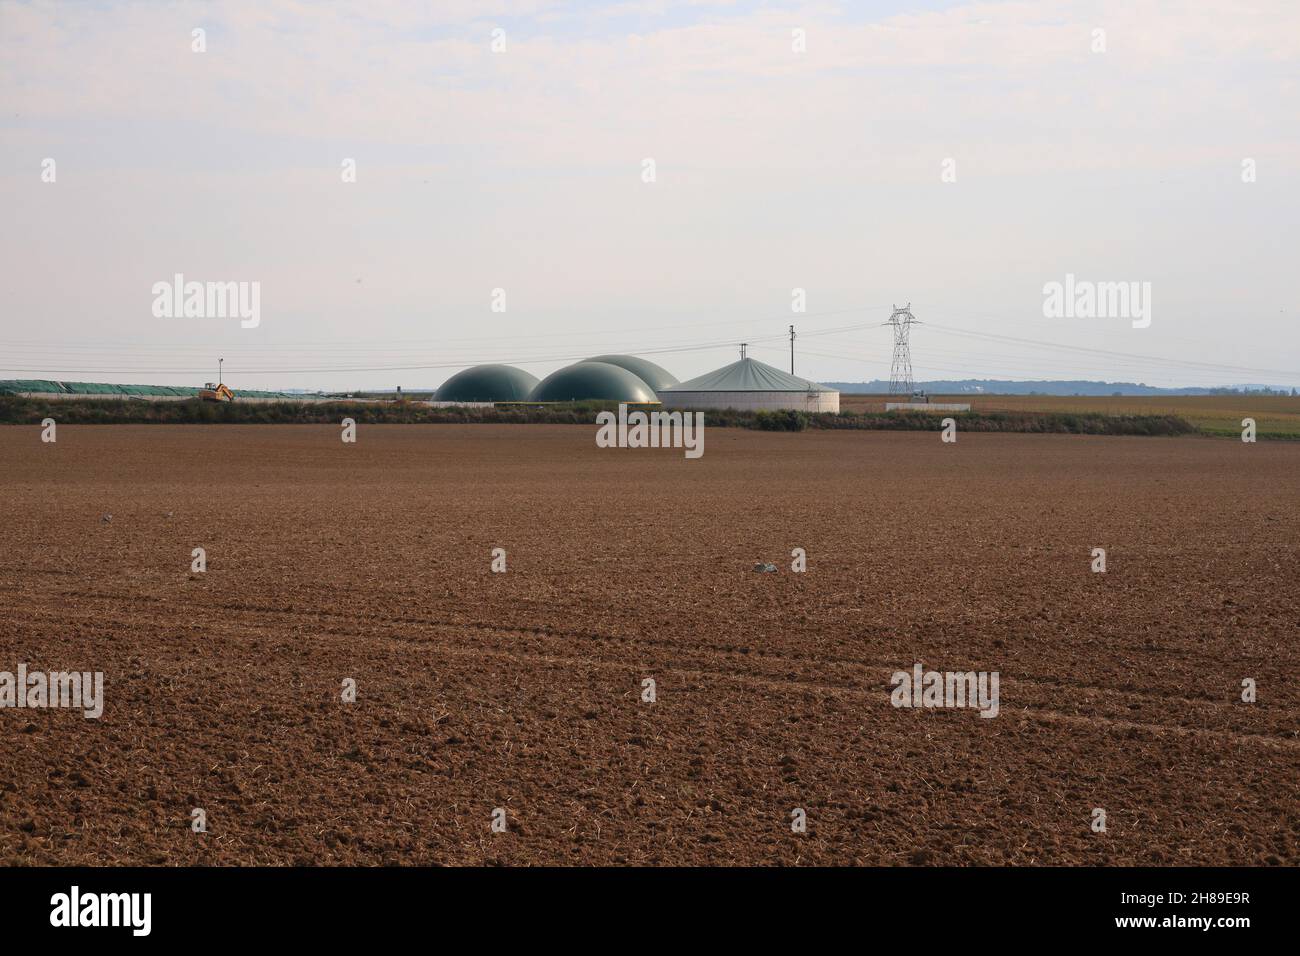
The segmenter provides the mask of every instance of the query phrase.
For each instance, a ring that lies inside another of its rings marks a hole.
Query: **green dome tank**
[[[529,400],[539,402],[559,402],[596,400],[635,403],[654,403],[658,401],[654,390],[638,376],[624,368],[603,362],[586,361],[565,367],[546,377],[533,390]]]
[[[513,366],[492,364],[476,366],[461,371],[451,377],[437,390],[434,400],[441,402],[506,402],[526,400],[538,383],[538,379],[529,373]]]
[[[653,362],[638,356],[628,355],[604,355],[587,359],[586,361],[610,364],[626,369],[638,377],[656,391],[677,385],[680,381],[665,369]]]

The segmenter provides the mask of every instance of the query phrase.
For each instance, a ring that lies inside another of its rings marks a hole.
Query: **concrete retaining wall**
[[[969,411],[971,406],[966,403],[917,403],[906,402],[902,403],[886,403],[885,411],[898,410],[941,411],[953,411],[960,412]]]

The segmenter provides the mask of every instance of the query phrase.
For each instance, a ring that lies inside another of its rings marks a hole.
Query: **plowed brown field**
[[[0,669],[104,671],[106,705],[99,721],[68,710],[0,709],[0,864],[597,863],[1291,864],[1300,856],[1300,443],[973,434],[945,446],[936,433],[708,431],[703,459],[668,450],[597,449],[594,426],[361,426],[355,446],[322,426],[64,426],[50,445],[31,427],[0,427]],[[920,661],[929,669],[999,671],[1001,714],[893,708],[889,676]],[[1108,549],[1107,573],[1090,572],[1092,548]],[[190,573],[192,548],[207,549],[208,572]],[[490,572],[492,548],[507,549],[508,572]],[[807,573],[790,572],[793,547],[807,549]],[[190,832],[193,807],[207,811],[208,833]],[[1258,703],[1241,702],[1242,679],[1257,681]],[[792,809],[807,810],[807,833],[791,832]],[[344,678],[357,680],[357,702],[339,700]],[[508,831],[490,831],[495,807],[506,808]],[[1093,808],[1106,810],[1106,833],[1090,831]],[[642,679],[656,680],[657,701],[641,701]]]

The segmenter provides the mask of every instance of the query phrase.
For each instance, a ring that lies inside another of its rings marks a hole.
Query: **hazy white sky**
[[[0,4],[0,376],[195,385],[214,376],[218,355],[234,387],[429,387],[475,361],[516,361],[540,377],[569,360],[608,351],[641,352],[684,379],[734,359],[738,341],[772,364],[787,364],[786,326],[797,325],[797,373],[827,382],[889,377],[891,303],[913,303],[916,377],[1097,378],[1164,384],[1300,383],[1300,302],[1295,291],[1300,227],[1300,3],[1052,1],[971,3],[447,2],[259,3]],[[1082,280],[1151,282],[1151,327],[1138,329],[1126,318],[1044,318],[1043,286],[1070,273]],[[245,330],[237,318],[155,318],[153,285],[178,273],[190,280],[260,282],[261,325]],[[806,289],[807,312],[791,313],[792,289]],[[192,52],[194,28],[206,30],[206,52]],[[506,312],[491,311],[495,288],[505,289]],[[346,158],[356,160],[356,183],[340,175]],[[1242,182],[1245,159],[1254,160],[1255,182]],[[493,30],[504,31],[505,51],[493,52]]]

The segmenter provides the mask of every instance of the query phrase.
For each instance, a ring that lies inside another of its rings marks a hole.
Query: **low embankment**
[[[360,423],[498,423],[593,424],[597,411],[617,408],[616,404],[598,402],[540,406],[466,407],[432,407],[423,403],[281,402],[220,404],[198,401],[155,403],[107,399],[71,402],[0,396],[0,423],[35,425],[50,417],[62,424],[164,424],[205,423],[222,424],[337,423],[347,416]],[[942,416],[925,412],[846,411],[812,414],[794,411],[751,411],[721,410],[705,413],[708,426],[797,432],[807,429],[938,430],[942,417],[953,417],[963,432],[1062,433],[1102,435],[1187,435],[1200,431],[1177,415],[1113,415],[1090,413],[979,411]]]

